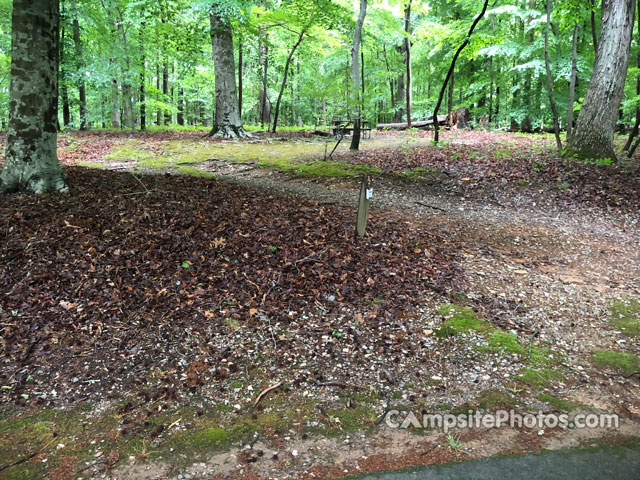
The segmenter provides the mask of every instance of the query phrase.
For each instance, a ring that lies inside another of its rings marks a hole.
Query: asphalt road
[[[565,450],[543,453],[538,455],[532,454],[476,460],[440,466],[430,466],[422,468],[354,477],[360,480],[499,480],[503,479],[550,480],[640,480],[640,443],[630,446],[611,448],[607,447],[585,450]]]

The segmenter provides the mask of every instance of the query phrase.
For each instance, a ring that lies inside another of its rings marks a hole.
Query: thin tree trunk
[[[168,64],[165,62],[162,69],[162,84],[163,102],[170,103],[169,98],[169,73]],[[171,115],[169,111],[165,111],[163,120],[163,124],[167,127],[171,121]]]
[[[593,46],[596,57],[598,53],[598,37],[596,27],[596,20],[595,13],[596,7],[595,0],[590,0],[591,6],[590,18],[591,24],[591,30]]]
[[[145,46],[143,36],[145,23],[143,22],[139,31],[140,48],[141,52],[140,67],[140,73],[139,77],[140,81],[139,91],[140,109],[140,127],[141,131],[146,131],[146,85],[145,87],[146,79],[146,63]]]
[[[179,87],[178,92],[178,103],[177,124],[183,127],[184,123],[184,114],[185,108],[184,91],[182,87]]]
[[[241,119],[242,117],[243,90],[243,45],[242,40],[239,41],[238,56],[238,112]]]
[[[162,87],[161,80],[160,65],[156,63],[156,88],[157,92],[160,92]],[[158,126],[162,125],[162,110],[159,108],[156,113],[156,125],[159,125]]]
[[[574,130],[569,143],[568,153],[584,158],[616,158],[613,142],[613,137],[627,73],[630,46],[635,15],[635,0],[603,0],[602,11],[602,24],[598,51],[589,86]]]
[[[63,26],[61,30],[60,41],[60,83],[59,81],[63,110],[63,126],[66,127],[71,123],[71,116],[67,82],[67,74],[65,66],[65,55],[64,46],[65,30]]]
[[[406,106],[407,124],[408,128],[411,128],[411,115],[412,93],[412,81],[411,58],[411,41],[410,36],[411,24],[410,20],[411,10],[411,0],[408,0],[404,13],[404,30],[406,36],[404,40],[405,44],[406,66],[406,88],[405,92],[406,98]]]
[[[302,41],[306,32],[306,29],[303,29],[299,34],[298,39],[296,43],[290,52],[288,56],[285,64],[284,75],[280,90],[276,104],[274,115],[274,119],[272,128],[272,132],[276,133],[279,111],[283,94],[285,89],[288,72],[291,61],[294,54],[296,50]]]
[[[17,1],[13,2],[12,19],[11,74],[9,92],[9,122],[4,166],[0,178],[0,192],[26,191],[39,194],[51,191],[68,191],[57,156],[58,83],[59,51],[59,2],[49,0]]]
[[[574,116],[575,91],[577,75],[577,51],[578,29],[578,22],[575,21],[572,39],[572,58],[571,73],[569,91],[569,97],[567,121],[567,141],[570,137],[572,132]]]
[[[119,101],[119,96],[118,81],[114,78],[112,81],[112,128],[120,128],[121,126],[120,110]]]
[[[544,41],[545,62],[547,89],[548,96],[553,118],[554,130],[558,152],[562,151],[562,142],[560,138],[560,130],[557,110],[554,98],[553,97],[553,83],[552,74],[550,66],[549,53],[549,31],[551,19],[551,4],[552,0],[547,0],[546,9],[546,23]]]
[[[635,119],[635,123],[632,131],[622,151],[628,151],[634,139],[638,134],[640,126],[640,105],[637,105],[636,108]],[[640,44],[640,0],[638,0],[638,3],[636,7],[637,11],[637,23],[638,41]],[[637,71],[636,76],[636,93],[637,97],[640,97],[640,75]],[[637,61],[636,65],[640,73],[640,71],[640,51],[637,56]]]
[[[79,107],[80,123],[80,130],[85,131],[89,129],[87,114],[86,86],[84,76],[85,77],[83,56],[79,22],[77,17],[78,11],[76,0],[73,0],[72,5],[74,16],[72,24],[74,45],[75,47],[76,65],[78,76]]]
[[[230,20],[221,18],[216,10],[210,12],[210,22],[215,81],[215,116],[214,125],[208,135],[229,138],[246,137],[250,136],[243,128],[238,109],[233,41]]]
[[[433,120],[435,131],[434,138],[434,142],[438,144],[439,138],[438,111],[442,103],[443,97],[449,80],[455,68],[455,63],[462,50],[468,45],[471,36],[475,28],[486,12],[489,0],[485,0],[481,13],[476,18],[472,24],[468,33],[464,41],[460,46],[454,55],[451,64],[439,95],[437,103],[434,111]]]
[[[367,0],[360,0],[359,12],[354,33],[353,42],[351,52],[351,61],[353,88],[353,98],[355,105],[353,116],[353,120],[354,128],[350,146],[350,150],[356,151],[359,150],[359,146],[361,134],[361,105],[362,99],[360,94],[361,90],[360,85],[361,80],[360,76],[359,59],[363,25],[365,20],[367,8]]]
[[[493,110],[494,88],[494,76],[493,61],[493,57],[489,57],[489,62],[490,86],[489,101],[489,105],[488,107],[489,113],[488,115],[489,123],[492,123],[493,119]]]

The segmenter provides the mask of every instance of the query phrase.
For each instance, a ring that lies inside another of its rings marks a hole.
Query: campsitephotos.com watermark
[[[619,425],[619,417],[615,414],[574,414],[576,415],[545,413],[541,412],[524,414],[511,410],[499,410],[493,413],[469,411],[464,414],[453,414],[429,413],[417,415],[415,413],[396,410],[391,410],[386,413],[385,418],[386,425],[391,428],[437,429],[446,433],[452,429],[485,428],[485,429],[506,427],[515,428],[537,429],[570,428],[602,428],[617,429]]]

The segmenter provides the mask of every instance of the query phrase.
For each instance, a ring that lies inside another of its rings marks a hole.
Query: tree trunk
[[[434,138],[434,142],[438,144],[439,138],[438,111],[441,105],[448,82],[454,71],[456,61],[461,52],[468,44],[471,36],[475,28],[486,12],[489,0],[485,0],[481,13],[475,18],[465,39],[454,55],[448,72],[440,92],[433,116],[433,121],[435,129]]]
[[[546,9],[546,23],[544,39],[545,66],[546,72],[547,91],[553,118],[554,130],[557,146],[559,153],[562,149],[562,143],[560,138],[558,114],[554,98],[553,97],[553,82],[552,73],[550,68],[549,49],[549,31],[551,19],[551,4],[552,0],[547,0]]]
[[[362,31],[367,9],[367,0],[360,0],[360,8],[355,28],[351,53],[351,62],[353,87],[353,98],[355,105],[353,116],[353,120],[354,128],[350,146],[350,150],[358,151],[359,147],[361,132],[361,104],[362,100],[361,96],[359,59],[360,55],[360,46],[362,38]]]
[[[9,120],[5,161],[0,178],[0,192],[26,191],[36,193],[68,191],[57,156],[58,83],[59,43],[59,4],[57,0],[14,0],[12,14],[12,33]]]
[[[622,151],[628,151],[634,139],[638,134],[640,127],[640,105],[636,105],[635,119],[635,123],[632,131]],[[636,72],[636,96],[640,97],[640,52],[637,54],[636,65],[639,71],[639,72]],[[638,3],[636,7],[637,11],[637,22],[638,42],[640,42],[640,0],[638,0]]]
[[[287,59],[285,64],[284,75],[280,90],[276,104],[274,115],[274,119],[272,128],[272,132],[276,133],[279,111],[283,94],[285,89],[288,72],[292,58],[296,50],[302,41],[306,32],[307,31],[303,29],[299,34],[298,39],[296,43],[290,52]]]
[[[262,68],[262,82],[259,94],[259,111],[261,127],[262,129],[266,123],[267,127],[268,127],[270,123],[270,118],[271,104],[268,97],[268,47],[266,43],[268,38],[268,35],[261,32],[259,46],[258,45],[259,64]]]
[[[184,124],[184,112],[185,108],[184,91],[182,87],[179,87],[178,92],[178,103],[177,124],[181,126],[185,125]]]
[[[63,126],[66,127],[71,123],[71,117],[69,100],[67,82],[67,74],[64,63],[65,59],[64,45],[65,31],[64,26],[61,30],[60,41],[60,90],[63,108]]]
[[[578,30],[578,22],[575,22],[572,40],[572,56],[571,73],[569,91],[568,113],[567,118],[567,141],[570,137],[572,132],[574,116],[575,91],[577,75],[577,52]]]
[[[234,54],[231,26],[228,19],[223,20],[216,11],[211,11],[210,16],[210,22],[215,81],[215,116],[214,125],[208,135],[229,138],[248,137],[249,135],[244,129],[239,115],[236,85]]]
[[[406,103],[402,101],[406,98],[405,82],[404,73],[398,76],[396,84],[396,110],[394,114],[394,121],[398,122],[402,122],[404,120]]]
[[[169,103],[169,73],[168,64],[165,62],[162,69],[162,84],[163,102]],[[166,127],[170,124],[171,118],[171,114],[167,111],[165,111],[163,119],[163,123]]]
[[[87,114],[87,106],[86,91],[84,64],[80,31],[79,22],[77,17],[78,13],[77,2],[73,0],[72,6],[74,14],[74,18],[72,23],[73,35],[76,59],[76,66],[78,78],[77,85],[79,96],[79,98],[80,131],[85,131],[89,129]]]
[[[114,78],[112,81],[112,126],[114,128],[121,128],[120,110],[119,101],[119,96],[118,81]]]
[[[242,41],[239,41],[238,56],[238,114],[241,119],[242,117],[243,90],[243,45]]]
[[[596,19],[595,15],[596,7],[595,0],[590,0],[591,10],[590,14],[591,26],[592,41],[595,55],[597,56],[598,52],[598,41],[596,29]]]
[[[404,13],[404,30],[406,36],[404,40],[405,46],[406,76],[406,88],[405,92],[406,102],[406,111],[408,128],[411,128],[411,114],[412,92],[412,81],[411,58],[411,42],[410,35],[411,25],[410,21],[411,9],[411,0],[408,0]]]
[[[629,53],[635,13],[635,0],[603,0],[602,24],[598,52],[591,79],[568,149],[569,153],[584,158],[616,158],[613,143],[613,137],[627,72]]]

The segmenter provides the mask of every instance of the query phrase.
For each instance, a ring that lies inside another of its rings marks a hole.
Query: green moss
[[[291,160],[284,158],[278,159],[262,159],[257,162],[258,166],[276,168],[284,172],[290,172],[303,177],[329,177],[333,178],[340,177],[353,177],[363,173],[372,173],[370,174],[380,173],[380,170],[375,168],[330,161],[320,161],[300,163],[293,163]]]
[[[360,405],[350,409],[328,410],[327,415],[331,418],[338,419],[335,423],[338,431],[327,431],[326,433],[331,434],[339,433],[339,431],[346,432],[352,432],[369,428],[373,426],[376,419],[376,413],[371,407]]]
[[[200,451],[214,449],[218,449],[229,446],[232,436],[228,430],[220,427],[211,427],[196,433],[192,436],[191,445],[196,449]]]
[[[518,338],[516,334],[510,332],[496,331],[489,335],[487,340],[489,349],[494,352],[501,353],[506,353],[522,355],[525,351],[524,347],[518,342]]]
[[[447,337],[473,331],[482,334],[490,331],[495,328],[489,323],[483,320],[479,319],[477,314],[471,309],[467,307],[460,307],[452,305],[443,305],[439,310],[440,314],[445,316],[452,315],[449,319],[444,322],[441,328],[436,331],[437,337]]]
[[[77,166],[89,168],[99,169],[103,169],[108,168],[106,167],[108,166],[103,163],[97,162],[77,162],[75,165]]]
[[[234,380],[230,382],[229,387],[233,389],[243,388],[244,384],[242,381],[238,380]]]
[[[593,354],[592,360],[595,365],[620,371],[623,375],[631,375],[640,371],[640,357],[631,353],[608,350],[599,350]]]
[[[515,408],[517,404],[517,400],[510,395],[495,389],[490,389],[482,392],[477,400],[477,406],[482,409],[487,410],[498,410]]]
[[[562,378],[562,374],[560,372],[547,368],[530,368],[528,367],[523,369],[521,374],[515,377],[516,380],[533,387],[541,388],[550,386],[551,382],[554,380],[558,380]]]
[[[104,158],[104,160],[118,161],[123,162],[131,161],[131,162],[154,158],[155,156],[153,151],[145,149],[143,143],[138,141],[129,140],[120,144],[112,149]]]
[[[186,166],[178,166],[177,169],[180,173],[191,176],[203,178],[215,178],[216,176],[214,173],[194,167]]]
[[[621,330],[625,335],[634,337],[640,335],[640,302],[633,300],[627,300],[625,301],[616,301],[612,304],[610,320],[613,325]]]
[[[558,410],[570,412],[582,406],[578,403],[559,399],[551,395],[545,394],[541,394],[537,396],[538,400],[544,402]]]
[[[151,158],[140,160],[135,165],[140,168],[164,168],[168,167],[172,165],[172,161],[168,158],[163,157]]]

